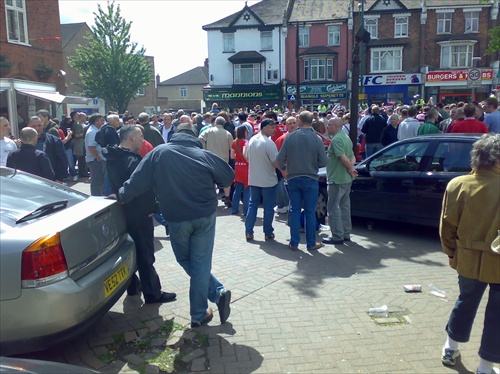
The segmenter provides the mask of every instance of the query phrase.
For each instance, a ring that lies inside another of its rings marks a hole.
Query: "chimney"
[[[156,85],[157,87],[160,83],[160,76],[158,73],[156,76]]]
[[[207,69],[209,65],[209,61],[207,57],[204,61],[204,67],[207,67]]]

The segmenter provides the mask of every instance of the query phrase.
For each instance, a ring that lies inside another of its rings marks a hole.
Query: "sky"
[[[245,0],[158,0],[154,1],[144,0],[115,0],[115,6],[120,5],[122,17],[128,22],[132,21],[131,32],[131,41],[137,43],[139,48],[145,46],[146,55],[155,57],[155,75],[159,73],[161,82],[198,66],[202,66],[208,55],[207,34],[201,27],[211,23],[242,10],[245,5]],[[62,24],[86,22],[91,28],[94,22],[93,12],[97,13],[98,3],[104,10],[108,1],[85,0],[59,0],[60,20]],[[249,6],[253,5],[259,1],[248,1]]]

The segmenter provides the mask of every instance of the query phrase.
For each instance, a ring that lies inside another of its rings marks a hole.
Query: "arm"
[[[50,180],[54,180],[55,176],[55,174],[47,155],[44,153],[42,153],[38,155],[39,160],[41,169],[42,177]]]
[[[102,159],[99,155],[97,151],[95,146],[88,146],[88,150],[97,161],[102,161]]]
[[[352,160],[354,159],[354,163],[355,161],[355,157],[353,156],[350,161],[345,155],[341,155],[340,157],[339,155],[339,160],[341,161],[343,165],[351,176],[354,177],[358,176],[358,173],[354,167],[353,164]]]
[[[54,144],[53,142],[55,158],[55,165],[53,165],[55,176],[55,181],[63,181],[67,177],[68,173],[68,160],[65,153],[64,145],[60,139],[54,139]]]
[[[443,251],[451,258],[455,256],[456,246],[457,232],[462,209],[462,202],[458,198],[454,192],[456,187],[452,180],[449,184],[445,192],[443,199],[439,230]]]
[[[128,180],[124,182],[122,187],[118,189],[117,200],[121,202],[127,203],[137,196],[151,189],[154,185],[153,175],[154,175],[152,155],[153,155],[153,150],[141,161]],[[155,163],[159,161],[155,160]]]

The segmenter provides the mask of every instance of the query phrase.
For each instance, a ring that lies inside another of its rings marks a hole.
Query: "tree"
[[[487,35],[488,35],[490,39],[487,50],[484,52],[488,55],[492,55],[500,51],[500,26],[497,26],[487,31]]]
[[[76,56],[68,58],[70,65],[79,70],[83,91],[86,96],[99,97],[105,100],[110,109],[117,110],[120,114],[125,111],[131,99],[137,95],[138,90],[148,85],[154,78],[152,67],[149,61],[144,57],[145,51],[144,46],[137,51],[137,43],[131,42],[130,37],[131,22],[127,22],[120,14],[120,5],[115,9],[114,2],[108,3],[106,13],[98,4],[98,12],[94,13],[95,19],[95,25],[91,28],[93,33],[88,33],[85,38],[90,42],[85,46],[79,46],[76,50]]]

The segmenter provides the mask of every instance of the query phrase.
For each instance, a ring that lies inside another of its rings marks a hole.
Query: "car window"
[[[371,161],[369,167],[369,171],[418,171],[422,158],[429,143],[427,142],[415,142],[413,143],[406,143],[397,145],[383,151],[373,159]]]
[[[458,172],[471,172],[470,161],[470,155],[473,143],[471,142],[456,142],[444,141],[439,143],[431,163],[427,170],[431,171]]]

